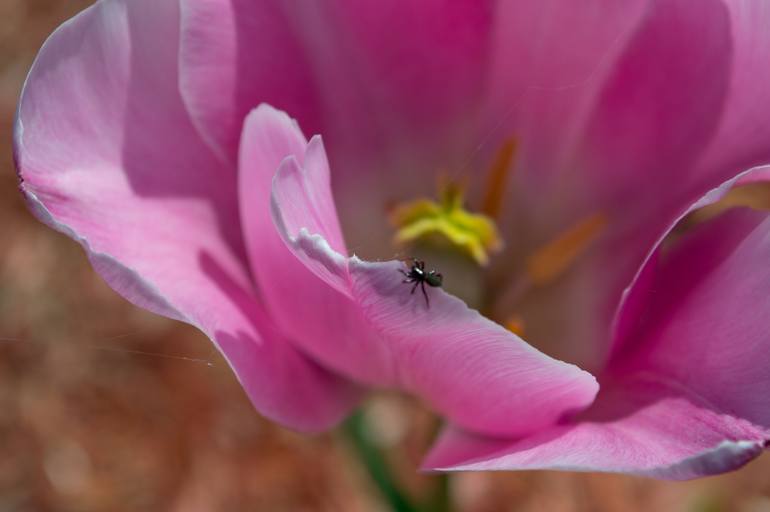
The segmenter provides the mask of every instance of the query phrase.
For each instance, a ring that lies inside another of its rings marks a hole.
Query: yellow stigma
[[[439,201],[423,198],[398,205],[392,213],[391,219],[397,230],[395,237],[396,243],[403,244],[430,238],[438,235],[473,258],[480,265],[486,265],[489,260],[489,253],[502,249],[502,242],[493,219],[485,215],[472,213],[464,208],[463,190],[457,183],[447,182],[439,187]]]

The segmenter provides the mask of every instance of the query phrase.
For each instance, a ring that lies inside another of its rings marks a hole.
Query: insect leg
[[[421,286],[421,289],[424,296],[426,302],[426,306],[429,307],[430,306],[429,302],[429,298],[427,292],[426,293],[425,282],[423,281],[420,282]]]
[[[421,282],[422,281],[414,281],[414,285],[411,290],[410,294],[414,294],[415,291],[417,287]]]

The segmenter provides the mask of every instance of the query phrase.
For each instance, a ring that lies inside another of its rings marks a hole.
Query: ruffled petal
[[[355,311],[338,291],[346,287],[331,288],[293,255],[279,235],[272,220],[270,209],[270,198],[273,179],[281,163],[288,158],[305,163],[317,172],[315,187],[331,200],[328,166],[320,139],[316,137],[309,146],[297,123],[285,113],[263,103],[248,115],[243,132],[240,154],[239,177],[239,199],[244,236],[252,272],[260,290],[262,300],[280,329],[293,339],[295,344],[327,366],[342,371],[365,383],[378,382],[384,377],[375,373],[368,362],[379,358],[365,350],[354,334],[365,329]],[[322,224],[328,233],[336,251],[346,252],[345,246],[333,207],[327,204],[323,220],[313,219],[316,226]],[[350,365],[340,365],[335,355],[338,350],[347,354]],[[292,202],[292,208],[301,208],[303,203]],[[349,335],[339,336],[342,327]],[[329,343],[336,338],[335,345]]]
[[[273,326],[257,303],[245,259],[238,218],[235,171],[222,165],[203,143],[191,123],[178,91],[178,59],[179,13],[176,2],[103,0],[63,25],[46,42],[31,71],[21,99],[15,131],[15,155],[24,193],[38,218],[82,244],[96,269],[115,290],[138,306],[197,326],[214,341],[234,370],[256,407],[268,417],[298,429],[313,430],[329,427],[345,413],[355,397],[348,385],[319,368],[295,350]]]
[[[550,358],[440,289],[427,289],[428,299],[410,291],[398,270],[407,270],[402,262],[366,262],[340,254],[327,242],[335,236],[325,226],[335,226],[337,219],[323,217],[335,213],[323,206],[330,204],[330,191],[323,171],[327,167],[309,162],[310,155],[306,153],[303,166],[294,158],[285,159],[274,179],[272,205],[276,226],[295,255],[336,293],[336,302],[324,304],[316,314],[333,328],[310,348],[319,359],[347,374],[377,385],[398,387],[418,394],[441,413],[469,429],[495,435],[520,435],[553,423],[566,414],[585,408],[593,400],[598,388],[594,377],[576,367]],[[314,321],[300,315],[298,323],[315,325]],[[308,336],[320,334],[309,329]],[[350,318],[357,322],[351,326]]]

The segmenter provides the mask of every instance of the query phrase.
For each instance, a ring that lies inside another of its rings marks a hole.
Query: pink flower
[[[736,208],[675,238],[666,236],[687,212],[718,200],[736,181],[762,181],[761,165],[770,162],[769,7],[762,1],[677,0],[612,3],[559,1],[477,2],[311,2],[298,9],[289,2],[241,0],[103,0],[59,28],[44,45],[24,87],[16,126],[15,148],[22,189],[40,220],[78,240],[105,281],[134,304],[199,327],[221,349],[260,413],[298,430],[321,430],[340,420],[371,386],[403,389],[421,397],[451,424],[428,456],[427,467],[443,469],[548,468],[629,472],[668,478],[689,478],[734,469],[761,453],[770,430],[770,343],[765,317],[770,311],[770,222],[764,212]],[[495,320],[519,313],[527,323],[524,336],[551,354],[591,370],[600,380],[571,364],[549,357],[439,288],[431,288],[429,306],[402,281],[400,261],[363,261],[351,252],[390,257],[387,204],[428,194],[440,169],[465,176],[473,200],[487,181],[504,190],[497,225],[508,248],[488,267],[498,299],[487,308]],[[495,156],[511,137],[516,140],[515,174],[486,175]],[[521,282],[528,282],[527,300],[520,300]]]

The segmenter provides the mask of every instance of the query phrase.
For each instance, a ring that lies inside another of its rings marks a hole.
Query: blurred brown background
[[[15,104],[24,76],[43,40],[57,25],[90,3],[82,0],[0,0],[0,299],[0,512],[45,511],[386,511],[345,439],[336,433],[312,437],[292,433],[260,418],[209,341],[195,329],[137,310],[111,291],[90,268],[78,245],[38,223],[28,214],[17,190],[10,145]],[[622,476],[551,473],[464,474],[452,476],[452,494],[459,510],[480,511],[770,511],[770,457],[764,456],[737,473],[688,483],[669,483]],[[417,467],[431,428],[431,417],[404,397],[381,396],[368,403],[367,416],[379,428],[372,434],[388,451],[405,487],[416,496],[429,492],[436,479],[418,474]]]

